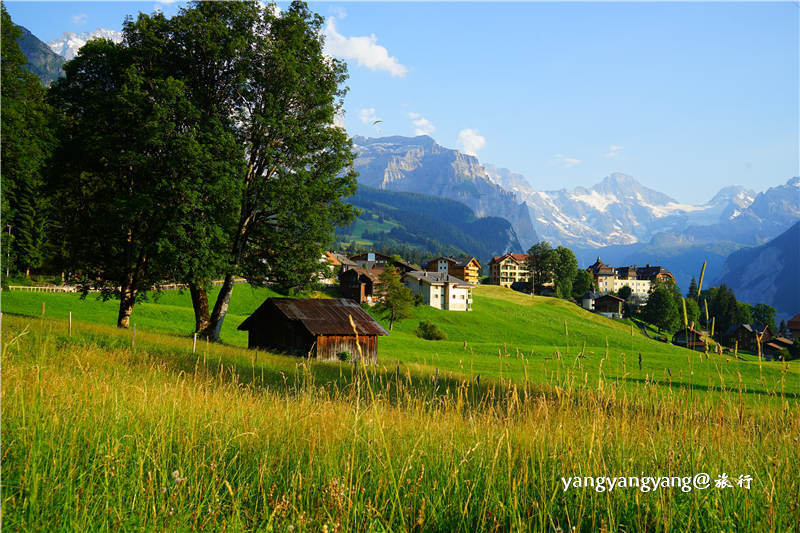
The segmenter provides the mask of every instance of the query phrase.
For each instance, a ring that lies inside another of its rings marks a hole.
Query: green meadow
[[[237,284],[219,345],[200,342],[192,354],[193,314],[189,294],[171,290],[134,308],[135,333],[114,328],[117,304],[70,294],[2,292],[2,520],[8,531],[721,531],[796,531],[800,522],[800,408],[800,367],[795,363],[761,362],[751,356],[692,352],[646,338],[633,323],[604,319],[567,302],[483,286],[475,288],[473,312],[459,313],[420,307],[379,342],[379,365],[369,367],[319,362],[246,349],[246,334],[235,329],[272,291]],[[562,476],[686,477],[704,473],[711,475],[711,488],[686,491],[665,487],[647,492],[631,487],[607,491],[563,487]],[[413,331],[420,320],[432,320],[449,336],[445,341],[417,339]],[[725,472],[734,481],[732,487],[716,488],[712,481]],[[750,490],[735,484],[738,475],[753,476]],[[66,318],[70,311],[73,318],[71,335]]]

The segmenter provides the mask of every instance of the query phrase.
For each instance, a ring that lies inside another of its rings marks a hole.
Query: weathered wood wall
[[[358,346],[360,346],[363,360],[359,362],[371,363],[377,363],[377,336],[359,336],[357,344],[355,336],[328,335],[330,336],[317,336],[316,341],[316,358],[322,360],[339,360],[337,354],[341,352],[347,352],[351,355],[349,360],[354,361],[359,359],[359,351]]]

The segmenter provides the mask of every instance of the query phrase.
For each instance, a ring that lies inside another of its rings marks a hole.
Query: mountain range
[[[89,40],[97,38],[105,38],[117,43],[121,42],[123,37],[121,32],[108,29],[100,28],[90,32],[75,33],[71,32],[65,32],[57,39],[48,42],[47,45],[53,52],[61,56],[67,60],[73,59],[77,54],[78,50]]]
[[[442,146],[429,136],[368,138],[356,136],[352,140],[358,156],[354,164],[361,184],[380,189],[414,192],[455,199],[467,205],[480,217],[495,216],[506,218],[511,224],[524,250],[540,239],[572,248],[582,265],[591,264],[599,254],[606,263],[616,265],[661,264],[672,271],[681,287],[687,287],[691,276],[698,276],[701,263],[707,262],[706,279],[717,278],[728,255],[742,247],[760,245],[775,237],[800,218],[800,178],[796,177],[760,193],[735,185],[724,187],[706,203],[695,205],[681,203],[665,194],[646,187],[629,175],[614,173],[602,179],[595,186],[537,192],[523,175],[489,164],[482,164],[477,158]]]
[[[724,263],[717,284],[725,284],[733,289],[738,300],[752,304],[765,303],[778,309],[778,319],[787,318],[800,311],[800,222],[797,222],[778,237],[760,246],[742,249],[731,254]]]
[[[505,189],[492,181],[476,157],[443,147],[429,136],[368,138],[353,136],[354,149],[358,156],[354,164],[355,170],[359,172],[359,183],[376,189],[419,193],[451,199],[461,202],[470,208],[477,217],[502,217],[510,222],[520,242],[525,249],[538,240],[525,204],[517,200],[514,193]]]

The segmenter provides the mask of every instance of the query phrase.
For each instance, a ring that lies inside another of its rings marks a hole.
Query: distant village
[[[506,287],[519,292],[531,294],[531,277],[528,254],[512,253],[492,257],[488,264],[488,277],[481,279],[482,266],[476,257],[432,257],[420,266],[407,262],[397,256],[371,251],[349,256],[338,252],[327,252],[322,260],[331,267],[331,276],[321,280],[324,284],[333,285],[338,283],[340,296],[359,304],[373,305],[381,301],[380,274],[390,265],[398,272],[405,287],[418,298],[419,303],[447,311],[473,311],[472,289],[479,283]],[[584,270],[592,274],[593,288],[575,302],[586,310],[614,319],[623,318],[623,305],[639,308],[646,304],[654,280],[668,280],[675,282],[673,274],[662,266],[655,265],[611,267],[599,258]],[[733,324],[722,335],[726,343],[754,353],[760,350],[768,357],[787,349],[800,334],[800,314],[790,319],[783,332],[773,332],[769,326],[754,324]],[[710,333],[691,323],[688,328],[679,330],[670,340],[674,344],[697,350],[704,350]],[[551,297],[555,294],[551,283],[545,283],[542,295]],[[629,287],[630,294],[623,298],[619,295],[623,287]]]

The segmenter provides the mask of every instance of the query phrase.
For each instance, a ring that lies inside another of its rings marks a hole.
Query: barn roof
[[[368,314],[354,301],[347,299],[307,299],[285,298],[269,298],[249,317],[237,329],[241,330],[250,330],[270,308],[275,308],[290,320],[300,322],[312,335],[353,335],[353,328],[350,322],[351,316],[359,335],[388,335],[385,329]]]

